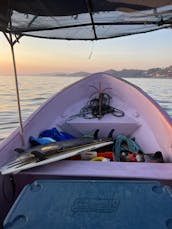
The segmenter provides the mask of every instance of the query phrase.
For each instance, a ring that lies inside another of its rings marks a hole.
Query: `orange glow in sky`
[[[108,40],[94,41],[95,42],[87,41],[66,41],[50,40],[26,37],[21,38],[20,43],[15,45],[15,51],[18,74],[33,74],[59,72],[76,72],[80,71],[95,72],[102,71],[110,69],[114,69],[118,70],[126,68],[141,69],[146,69],[156,67],[166,67],[172,65],[172,47],[171,43],[172,39],[172,30],[168,29],[155,32]],[[9,75],[13,74],[11,53],[9,44],[2,33],[0,36],[0,75]]]

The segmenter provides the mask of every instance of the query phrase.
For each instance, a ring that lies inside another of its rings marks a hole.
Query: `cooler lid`
[[[4,222],[4,228],[11,228],[16,229],[25,228],[45,228],[52,229],[56,228],[61,229],[71,228],[69,229],[112,228],[120,229],[129,228],[136,229],[140,228],[153,229],[151,228],[162,229],[172,228],[172,193],[170,188],[166,186],[162,186],[159,182],[117,181],[107,180],[109,181],[99,180],[41,180],[25,187],[17,199],[7,216]]]

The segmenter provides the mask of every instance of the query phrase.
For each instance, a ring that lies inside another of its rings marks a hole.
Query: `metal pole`
[[[15,79],[15,83],[16,93],[17,99],[18,113],[19,117],[20,129],[20,134],[23,147],[25,145],[24,136],[23,124],[22,119],[21,109],[20,100],[19,88],[18,84],[18,80],[17,71],[15,58],[14,47],[15,42],[13,42],[12,35],[10,31],[9,36],[8,38],[6,34],[5,35],[6,37],[9,42],[11,49],[13,64],[14,75]]]

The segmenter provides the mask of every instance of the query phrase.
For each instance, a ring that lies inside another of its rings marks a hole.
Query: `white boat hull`
[[[169,163],[172,162],[172,123],[171,119],[155,101],[139,88],[125,81],[103,73],[97,73],[79,81],[59,92],[50,99],[41,107],[28,118],[24,124],[24,137],[27,148],[29,145],[28,140],[30,136],[38,136],[41,131],[53,127],[60,128],[76,136],[80,136],[84,134],[88,134],[98,129],[100,130],[99,137],[106,137],[111,129],[115,129],[113,137],[115,137],[119,134],[124,134],[130,137],[134,137],[145,153],[149,154],[158,151],[162,151],[165,162]],[[124,117],[115,117],[111,114],[107,114],[101,119],[85,119],[81,117],[77,117],[71,120],[68,118],[72,115],[78,114],[80,110],[87,102],[91,94],[95,93],[95,87],[98,87],[99,83],[101,83],[102,89],[109,88],[108,92],[112,98],[111,105],[125,112]],[[0,165],[3,165],[16,157],[15,148],[22,147],[19,130],[15,130],[7,139],[3,141],[0,147],[1,160]]]

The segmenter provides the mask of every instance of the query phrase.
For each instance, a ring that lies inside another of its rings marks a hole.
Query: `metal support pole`
[[[18,79],[17,72],[16,63],[14,49],[14,45],[16,42],[17,41],[13,41],[12,35],[10,31],[8,38],[7,34],[4,33],[4,34],[8,41],[10,45],[11,49],[13,64],[14,75],[15,79],[15,84],[16,92],[17,100],[18,112],[20,127],[20,131],[21,141],[23,146],[25,145],[24,136],[23,124],[22,119],[21,109],[20,100],[19,88],[18,83]]]

